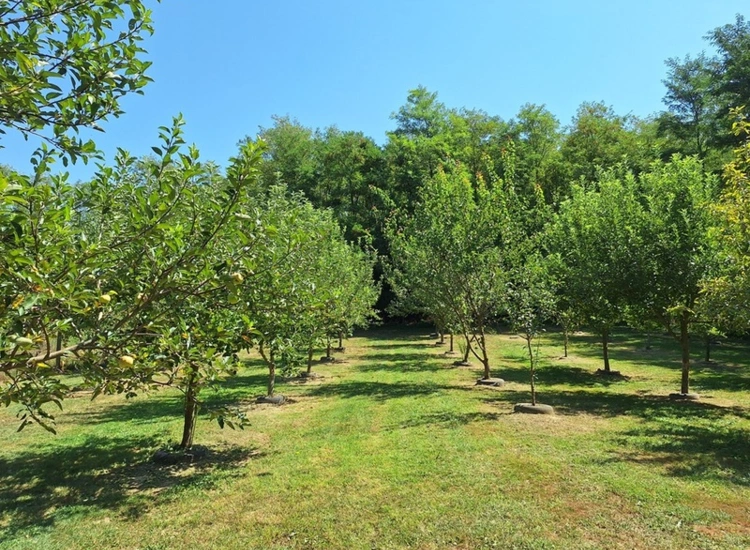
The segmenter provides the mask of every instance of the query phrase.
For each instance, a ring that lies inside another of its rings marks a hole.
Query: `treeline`
[[[555,207],[571,195],[576,183],[597,181],[600,171],[618,167],[630,170],[636,175],[649,169],[654,161],[668,162],[674,154],[697,157],[706,172],[719,175],[743,138],[732,131],[731,108],[750,104],[750,23],[740,14],[733,23],[715,29],[706,36],[716,55],[702,54],[667,60],[665,111],[645,118],[619,114],[603,102],[583,102],[567,127],[543,105],[526,104],[508,121],[480,110],[448,107],[439,101],[437,93],[420,87],[409,92],[406,102],[392,116],[395,126],[382,147],[361,132],[340,130],[334,126],[316,131],[289,117],[275,117],[273,126],[259,131],[268,148],[263,169],[263,180],[268,183],[282,181],[292,189],[303,193],[317,206],[331,208],[351,241],[369,235],[382,253],[387,250],[383,236],[384,222],[393,208],[413,210],[421,186],[447,164],[461,164],[475,183],[480,177],[487,181],[494,175],[512,181],[517,192],[530,199],[541,189],[545,203]]]

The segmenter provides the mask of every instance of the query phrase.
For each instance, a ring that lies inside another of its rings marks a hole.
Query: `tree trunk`
[[[339,349],[342,350],[343,348],[343,335],[340,331],[339,333]]]
[[[267,393],[268,397],[272,397],[274,395],[276,368],[274,354],[272,349],[269,353],[269,357],[268,366],[269,370],[268,391]]]
[[[182,440],[179,447],[184,450],[192,448],[198,406],[196,398],[196,376],[195,371],[192,371],[189,377],[185,395],[184,418],[183,433]]]
[[[60,351],[62,349],[63,337],[61,332],[58,331],[56,341],[56,351]],[[58,356],[55,360],[56,369],[59,371],[62,369],[62,356]]]
[[[268,397],[273,397],[274,393],[275,383],[275,364],[269,364],[269,378],[268,382],[267,393]]]
[[[453,333],[450,333],[449,344],[449,352],[452,353],[454,352],[454,337]]]
[[[711,350],[711,336],[707,334],[706,336],[705,345],[705,362],[710,364],[711,360],[710,356]]]
[[[307,367],[307,373],[309,374],[311,373],[313,357],[314,350],[312,346],[310,346],[308,350]]]
[[[274,355],[273,348],[270,349],[268,354],[266,354],[265,349],[264,343],[265,342],[261,341],[258,349],[260,354],[267,365],[269,370],[268,390],[267,395],[272,398],[275,384],[275,360]]]
[[[445,336],[443,332],[440,332],[439,334],[440,340],[440,344],[443,345],[444,345],[445,341]]]
[[[689,324],[688,312],[683,312],[680,318],[680,341],[682,356],[682,366],[681,389],[681,393],[685,394],[689,393],[689,380],[690,358],[690,348],[688,328]]]
[[[468,363],[469,356],[471,352],[471,348],[470,339],[468,335],[469,334],[464,333],[464,337],[466,341],[466,348],[464,352],[463,361],[463,363]]]
[[[486,346],[486,342],[484,330],[483,325],[480,329],[480,347],[482,352],[482,356],[481,360],[484,367],[484,379],[486,380],[491,377],[489,359]]]
[[[532,346],[531,340],[531,336],[527,335],[526,338],[527,347],[529,355],[530,362],[530,366],[531,394],[531,405],[534,406],[536,405],[536,401],[535,384],[534,378],[535,374],[535,364]]]
[[[604,372],[608,373],[611,372],[610,367],[608,348],[609,340],[609,329],[604,329],[602,332],[603,357],[604,363]]]
[[[331,340],[332,339],[328,338],[327,343],[327,348],[326,357],[329,358],[331,357]]]
[[[566,326],[564,329],[564,357],[567,358],[568,356],[569,333],[569,332]]]

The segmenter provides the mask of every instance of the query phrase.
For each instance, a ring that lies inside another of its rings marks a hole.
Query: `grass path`
[[[440,549],[515,548],[702,549],[750,547],[750,371],[747,346],[730,342],[715,351],[716,364],[695,366],[693,387],[705,397],[699,402],[671,402],[665,396],[679,387],[679,355],[671,340],[656,336],[649,351],[638,334],[622,331],[612,344],[612,365],[629,379],[609,381],[593,374],[599,364],[597,343],[585,335],[575,336],[570,358],[562,359],[559,333],[545,337],[538,383],[540,401],[556,406],[555,417],[512,415],[512,404],[529,399],[522,341],[506,334],[492,337],[493,373],[509,381],[503,389],[475,387],[480,368],[454,368],[423,330],[381,328],[349,341],[344,363],[317,365],[322,380],[305,383],[285,382],[277,388],[292,400],[282,407],[250,404],[264,389],[263,367],[251,361],[235,379],[208,397],[210,402],[246,402],[252,426],[241,432],[223,431],[209,421],[199,421],[196,442],[215,448],[214,462],[185,467],[156,467],[147,460],[156,448],[178,438],[181,428],[179,395],[168,391],[127,401],[119,397],[71,399],[58,419],[59,435],[55,437],[36,429],[15,433],[17,423],[11,411],[0,410],[0,548],[95,548],[186,549],[203,548]]]

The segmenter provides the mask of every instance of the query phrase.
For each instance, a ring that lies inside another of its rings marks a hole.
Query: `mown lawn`
[[[213,448],[212,460],[181,467],[156,466],[148,460],[156,449],[179,438],[181,427],[179,394],[163,392],[130,400],[111,396],[91,401],[85,393],[68,401],[58,420],[59,435],[52,436],[35,427],[15,434],[18,425],[12,410],[0,410],[0,548],[139,548],[143,549],[256,548],[386,549],[390,548],[667,549],[749,548],[750,534],[750,346],[730,341],[714,350],[715,363],[703,365],[701,345],[696,345],[692,387],[704,397],[698,402],[674,402],[665,396],[679,389],[679,353],[669,337],[655,336],[648,351],[643,336],[624,330],[616,333],[612,346],[612,366],[628,378],[610,380],[593,374],[600,362],[596,340],[585,334],[574,336],[570,356],[562,360],[561,334],[547,333],[538,383],[540,401],[556,406],[555,417],[512,414],[513,403],[528,400],[528,377],[521,339],[505,334],[492,337],[493,373],[509,381],[503,389],[475,387],[480,366],[455,368],[423,328],[380,328],[348,341],[343,363],[316,365],[322,381],[280,383],[277,390],[292,399],[281,407],[251,404],[264,388],[265,372],[253,361],[219,391],[208,394],[209,402],[246,402],[252,426],[243,431],[224,430],[202,418],[195,441]]]

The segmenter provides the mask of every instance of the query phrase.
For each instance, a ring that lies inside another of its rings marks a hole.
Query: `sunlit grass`
[[[528,373],[522,340],[506,333],[491,337],[493,374],[508,381],[502,389],[476,387],[480,366],[454,368],[424,328],[377,329],[348,341],[343,363],[315,365],[321,381],[280,383],[277,390],[291,398],[285,406],[253,405],[253,397],[264,392],[265,371],[253,361],[219,392],[206,395],[210,404],[240,403],[247,407],[252,426],[244,431],[225,431],[201,418],[195,441],[213,448],[212,461],[183,467],[159,467],[148,462],[154,450],[179,438],[181,428],[179,393],[163,392],[127,402],[119,397],[70,399],[58,420],[58,437],[31,428],[15,434],[17,422],[10,410],[0,411],[0,548],[469,548],[665,548],[745,548],[750,546],[750,371],[747,362],[749,347],[733,341],[715,349],[713,364],[701,364],[702,350],[696,348],[693,386],[703,397],[700,402],[673,402],[666,396],[679,388],[679,353],[669,337],[653,336],[649,351],[641,334],[622,330],[615,335],[611,348],[612,366],[627,379],[607,379],[594,374],[601,362],[596,338],[583,334],[574,336],[569,358],[562,358],[562,337],[556,331],[545,334],[537,382],[540,401],[556,406],[556,417],[512,414],[513,404],[529,400]]]

